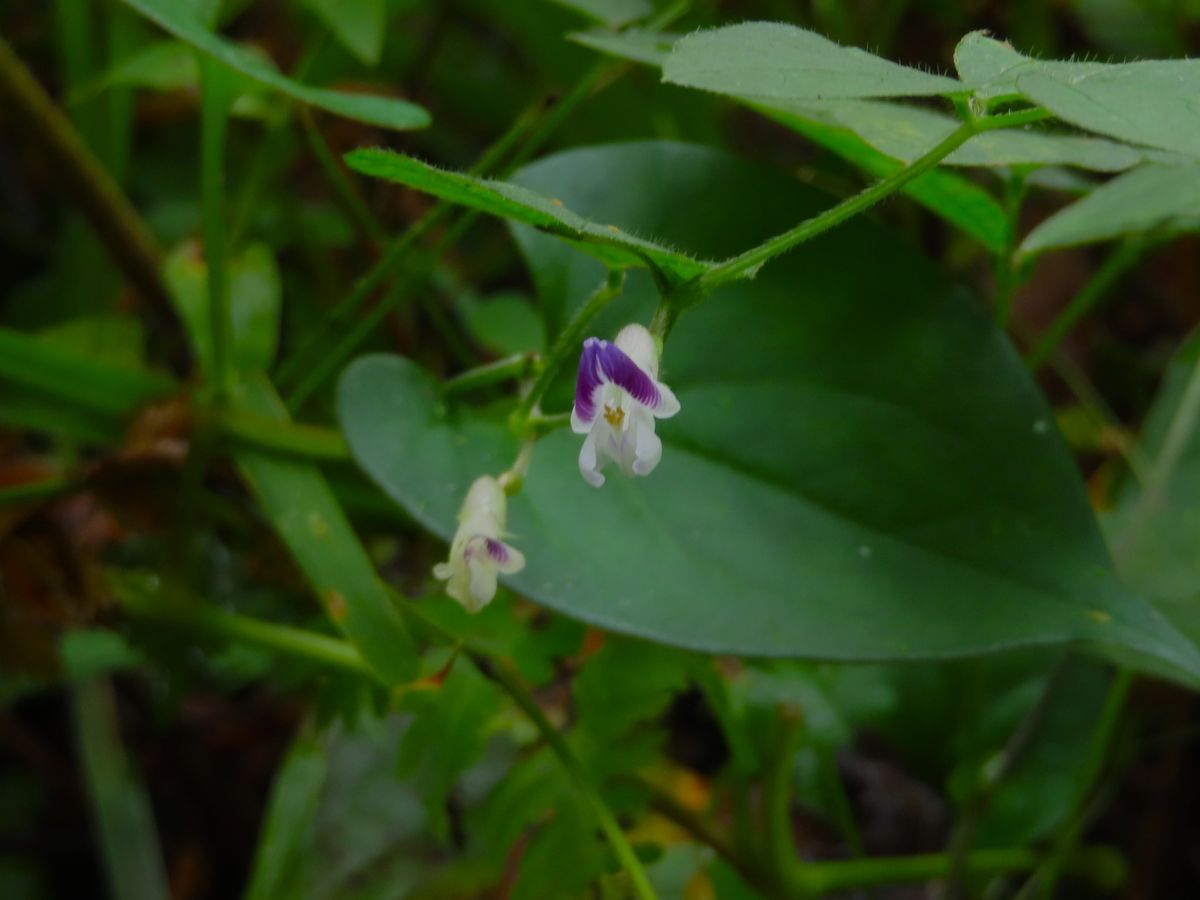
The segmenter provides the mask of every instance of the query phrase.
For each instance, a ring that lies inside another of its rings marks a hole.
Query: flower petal
[[[643,370],[622,350],[614,344],[606,341],[598,341],[597,361],[601,378],[620,387],[636,401],[653,410],[658,408],[662,401],[662,396],[653,378]]]
[[[594,396],[596,390],[602,383],[598,359],[603,341],[593,337],[585,340],[581,354],[577,378],[575,400],[572,415],[572,425],[573,429],[577,418],[584,426],[590,424],[596,416]]]
[[[632,469],[635,474],[643,476],[650,474],[658,464],[662,455],[662,442],[655,432],[654,419],[644,413],[637,420],[634,426],[635,430],[635,459],[632,465]]]
[[[652,407],[651,411],[656,418],[670,418],[680,411],[681,405],[676,396],[671,389],[661,382],[657,382],[656,385],[660,395],[660,403],[656,408]]]
[[[605,479],[600,471],[603,465],[603,460],[598,456],[597,445],[600,438],[599,431],[599,422],[596,427],[592,427],[582,445],[579,456],[579,469],[584,480],[595,487],[599,487],[604,484]]]
[[[488,557],[478,554],[468,556],[467,565],[469,576],[469,594],[467,598],[459,598],[470,612],[477,612],[493,600],[497,589],[497,567]]]
[[[487,539],[487,546],[488,554],[496,563],[499,572],[503,574],[511,574],[521,571],[525,565],[525,556],[514,547],[496,539]]]

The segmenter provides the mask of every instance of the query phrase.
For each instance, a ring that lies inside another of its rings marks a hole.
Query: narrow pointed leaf
[[[204,26],[187,4],[172,0],[123,0],[126,4],[164,29],[222,64],[295,100],[340,116],[390,129],[403,130],[427,127],[430,120],[427,112],[417,105],[398,99],[379,95],[357,94],[313,87],[296,81],[282,74],[263,58],[216,35]]]
[[[412,678],[416,670],[416,652],[406,627],[330,487],[315,465],[262,450],[242,447],[233,455],[265,514],[305,575],[330,617],[386,683],[398,684]],[[237,402],[244,411],[279,422],[287,422],[286,410],[266,378],[244,380],[237,387]]]
[[[626,232],[612,224],[598,224],[574,213],[556,198],[545,196],[515,184],[478,178],[470,175],[438,169],[413,158],[381,149],[359,149],[347,155],[346,160],[351,167],[365,174],[404,184],[443,199],[503,218],[530,225],[569,241],[578,242],[582,249],[614,267],[640,267],[652,264],[674,281],[683,281],[697,276],[709,269],[709,264]]]
[[[1160,229],[1175,230],[1200,228],[1200,164],[1186,166],[1148,165],[1126,173],[1108,182],[1039,224],[1024,240],[1019,248],[1021,253],[1032,254],[1063,247],[1113,239],[1126,235],[1143,233]]]

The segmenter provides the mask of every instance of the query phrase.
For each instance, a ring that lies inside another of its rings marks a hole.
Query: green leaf
[[[249,887],[243,900],[270,900],[279,896],[289,873],[297,867],[304,840],[313,822],[328,772],[327,749],[323,742],[307,734],[296,738],[275,780],[257,848]]]
[[[430,120],[425,110],[407,101],[377,95],[355,94],[313,87],[302,84],[282,74],[263,58],[219,37],[207,29],[190,9],[174,0],[123,0],[126,4],[164,29],[222,64],[295,100],[340,116],[390,129],[403,130],[426,127]]]
[[[687,687],[692,659],[686,654],[647,642],[611,636],[596,654],[588,659],[574,683],[575,724],[570,737],[582,764],[595,776],[601,777],[616,772],[634,772],[654,762],[657,749],[665,737],[665,732],[652,726],[676,694]]]
[[[367,175],[401,183],[451,202],[469,207],[492,215],[527,224],[574,243],[611,266],[619,268],[654,266],[674,282],[688,280],[708,270],[709,264],[622,231],[615,225],[601,225],[575,214],[556,198],[542,195],[516,184],[482,179],[470,175],[442,170],[403,155],[380,149],[359,149],[344,157],[350,167]]]
[[[778,23],[750,22],[693,33],[676,42],[664,65],[664,81],[738,97],[802,100],[945,95],[966,92],[966,86],[956,80],[900,65],[856,48],[841,46],[809,30]]]
[[[287,773],[288,781],[277,785],[271,811],[276,813],[275,800],[281,789],[297,791],[293,800],[307,817],[302,831],[285,835],[289,841],[298,841],[288,856],[290,863],[279,870],[275,891],[246,899],[292,897],[319,900],[376,900],[408,896],[430,868],[433,850],[423,838],[425,827],[421,805],[410,786],[396,779],[394,761],[406,723],[400,716],[383,719],[366,718],[354,732],[335,727],[314,740],[319,746],[302,748],[301,770]],[[316,792],[316,809],[311,814],[312,792]]]
[[[664,352],[663,375],[683,403],[680,415],[661,424],[664,459],[651,478],[627,480],[615,472],[600,492],[584,484],[577,471],[578,437],[557,431],[537,443],[525,489],[511,501],[508,525],[529,563],[507,583],[535,600],[597,625],[671,644],[715,652],[851,660],[962,656],[1032,645],[1074,645],[1194,682],[1200,670],[1200,653],[1116,579],[1074,464],[1053,428],[1053,416],[1007,340],[966,297],[884,230],[859,220],[802,248],[754,281],[728,286],[681,318]],[[635,144],[578,150],[542,161],[521,173],[521,182],[605,219],[618,218],[700,253],[729,253],[828,205],[827,197],[714,152],[676,144]],[[408,360],[377,355],[358,360],[344,373],[339,390],[339,416],[353,453],[369,475],[432,531],[449,539],[463,495],[477,474],[502,472],[516,455],[517,442],[502,421],[447,408],[433,379]],[[551,322],[558,322],[604,274],[597,264],[532,231],[518,231]],[[609,334],[624,321],[647,318],[655,300],[649,279],[638,275],[595,333]],[[678,215],[702,196],[704,215]],[[616,180],[642,190],[612,191]]]
[[[232,363],[239,372],[264,371],[273,362],[277,346],[282,296],[280,276],[273,254],[265,244],[254,244],[230,261],[228,274],[232,333]],[[164,264],[164,276],[186,329],[202,371],[212,372],[212,354],[206,262],[195,242],[184,242],[170,254]]]
[[[137,87],[166,92],[196,87],[199,77],[196,54],[185,42],[174,40],[161,40],[150,44],[107,70],[91,83],[80,88],[72,98],[73,102],[78,103],[102,91],[115,87]]]
[[[1018,95],[1043,106],[1066,123],[1136,144],[1200,157],[1200,110],[1194,100],[1200,92],[1200,59],[1162,60],[1112,64],[1093,62],[1043,61],[1027,58],[1007,44],[988,38],[983,32],[974,32],[963,38],[955,51],[955,64],[964,82],[983,98]]]
[[[551,0],[559,5],[569,8],[594,21],[613,27],[624,25],[632,21],[646,17],[654,10],[649,0]]]
[[[528,297],[517,294],[502,294],[483,299],[463,294],[457,301],[464,323],[474,338],[482,345],[502,355],[510,355],[545,349],[545,327],[542,319]]]
[[[1147,165],[1126,173],[1108,182],[1039,224],[1021,243],[1019,251],[1024,254],[1034,254],[1057,248],[1113,239],[1126,235],[1158,230],[1196,229],[1200,224],[1200,164],[1186,166]]]
[[[1200,109],[1195,101],[1200,92],[1200,59],[1138,62],[1108,65],[1077,63],[1044,63],[1018,75],[1017,84],[1022,94],[1054,113],[1061,120],[1085,129],[1128,141],[1196,157],[1200,156]]]
[[[6,381],[23,389],[32,389],[103,416],[125,418],[141,405],[168,394],[175,387],[170,379],[142,370],[133,370],[92,361],[59,344],[54,338],[37,337],[0,327],[0,381]]]
[[[902,191],[914,200],[969,234],[993,252],[1001,252],[1007,244],[1008,218],[1003,209],[986,190],[957,175],[935,169],[919,177],[903,187]],[[901,169],[901,162],[880,152],[848,128],[821,118],[789,112],[786,103],[735,98],[762,114],[796,131],[874,176],[886,177]],[[632,31],[618,33],[597,31],[573,35],[578,42],[608,54],[660,67],[676,36]]]
[[[335,39],[346,49],[366,65],[375,66],[379,63],[387,24],[387,11],[386,0],[300,0],[330,31]]]
[[[169,900],[170,894],[149,800],[129,761],[121,742],[113,694],[110,686],[105,681],[87,681],[75,688],[75,721],[81,761],[92,806],[93,819],[112,896],[117,900]]]
[[[145,330],[140,320],[130,315],[110,314],[80,316],[41,331],[39,339],[91,361],[135,372],[145,370]]]
[[[679,35],[668,33],[630,29],[618,32],[602,29],[597,29],[585,32],[577,32],[567,35],[569,39],[599,52],[661,68],[669,54],[674,43],[679,39]]]
[[[235,459],[263,510],[333,620],[387,684],[398,684],[412,679],[416,672],[416,653],[405,625],[329,486],[315,465],[244,447],[234,452]],[[239,407],[248,412],[280,422],[288,421],[285,408],[268,381],[262,378],[243,380],[235,389]]]
[[[464,772],[478,761],[488,744],[492,722],[505,707],[504,697],[493,683],[482,676],[470,665],[454,667],[433,692],[412,692],[406,699],[405,706],[414,716],[412,724],[405,734],[400,746],[396,771],[399,776],[411,781],[425,804],[427,828],[434,837],[445,844],[450,842],[450,823],[446,800]]]
[[[1168,368],[1161,387],[1145,423],[1139,447],[1139,457],[1149,461],[1149,467],[1140,479],[1131,476],[1121,487],[1106,524],[1115,555],[1128,582],[1145,593],[1176,626],[1195,641],[1200,642],[1200,560],[1194,550],[1200,535],[1200,342],[1193,338],[1177,355]]]
[[[1015,74],[1032,61],[1007,43],[991,38],[985,31],[976,31],[968,34],[960,40],[954,51],[954,65],[962,82],[972,88],[977,95],[987,99],[1008,94],[1017,94]]]
[[[907,163],[919,158],[951,134],[962,121],[947,114],[904,104],[875,101],[841,100],[820,103],[812,102],[773,101],[766,109],[824,122],[852,131],[877,150],[893,158]],[[996,167],[1001,166],[1063,165],[1098,171],[1113,172],[1125,170],[1146,160],[1146,154],[1137,148],[1094,137],[1056,133],[1042,130],[997,130],[976,135],[942,161],[942,165]]]
[[[59,644],[58,651],[63,669],[69,677],[75,680],[86,680],[118,671],[138,668],[144,665],[145,661],[141,654],[130,645],[121,634],[110,630],[98,629],[75,629],[64,635]]]

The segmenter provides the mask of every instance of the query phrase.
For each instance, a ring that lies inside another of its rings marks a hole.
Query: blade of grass
[[[328,771],[325,749],[316,737],[303,732],[294,742],[275,780],[257,849],[249,887],[243,900],[272,900],[283,895],[287,874],[293,867],[306,831],[315,816]]]
[[[281,457],[275,452],[243,447],[234,450],[234,458],[263,510],[334,621],[386,684],[395,685],[411,679],[416,673],[416,653],[409,633],[342,509],[320,471],[311,463]],[[286,424],[287,415],[281,400],[265,377],[243,380],[236,388],[237,407],[255,416]]]
[[[74,704],[77,738],[96,831],[100,841],[102,856],[112,895],[117,900],[171,900],[149,801],[131,766],[120,739],[112,690],[105,680],[89,680],[75,687]]]
[[[298,345],[298,350],[278,374],[284,387],[302,372],[304,376],[286,394],[289,408],[295,410],[339,369],[420,281],[429,268],[418,269],[385,296],[369,314],[330,349],[324,346],[328,333],[336,333],[335,323],[357,311],[380,284],[393,275],[420,241],[438,225],[453,216],[453,223],[428,252],[435,260],[461,237],[480,215],[471,210],[456,213],[449,201],[440,201],[402,236],[379,264],[360,281],[354,292],[325,318],[323,325]],[[530,159],[577,107],[633,67],[627,61],[594,65],[560,98],[545,98],[530,106],[496,142],[467,170],[467,175],[508,174]],[[678,4],[660,14],[658,28],[682,13]]]
[[[209,337],[212,355],[212,371],[208,373],[214,398],[219,406],[226,400],[233,381],[229,285],[228,281],[226,235],[224,217],[224,153],[232,91],[228,73],[212,60],[199,56],[198,60],[201,76],[201,205],[209,310]]]
[[[38,390],[106,416],[118,418],[126,417],[140,405],[170,393],[176,387],[169,378],[149,372],[119,368],[83,359],[70,352],[31,335],[0,327],[0,379],[22,388]]]

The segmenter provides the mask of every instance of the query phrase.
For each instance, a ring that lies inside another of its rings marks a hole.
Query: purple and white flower
[[[605,480],[602,470],[608,461],[615,461],[626,475],[647,475],[657,466],[662,454],[662,441],[655,433],[655,419],[673,417],[681,406],[670,388],[658,381],[658,348],[652,335],[642,325],[632,324],[622,329],[613,342],[592,337],[585,340],[579,367],[571,426],[576,434],[586,435],[579,457],[581,475],[590,484],[599,488]]]
[[[504,490],[496,479],[490,476],[482,476],[474,482],[468,492],[459,515],[459,524],[446,562],[438,563],[433,570],[434,577],[447,582],[446,593],[459,602],[471,613],[478,612],[494,598],[497,588],[498,574],[513,574],[524,568],[525,558],[521,552],[503,541],[507,501]]]

